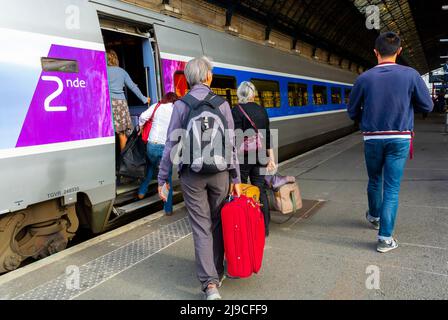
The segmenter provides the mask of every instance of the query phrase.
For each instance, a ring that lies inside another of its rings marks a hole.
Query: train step
[[[118,185],[116,188],[116,192],[117,196],[118,196],[134,191],[138,190],[140,183],[136,181],[135,182],[124,184]]]
[[[137,195],[140,184],[139,182],[131,182],[133,183],[125,184],[117,186],[116,193],[116,198],[114,202],[114,207],[119,207],[134,201],[136,200]],[[150,194],[157,193],[157,181],[153,180],[148,187],[148,193]]]
[[[121,216],[125,214],[131,213],[144,208],[155,204],[161,201],[158,194],[156,194],[139,201],[138,201],[119,207],[114,207],[113,211],[115,215],[120,216]],[[173,197],[181,193],[177,191],[173,191]]]

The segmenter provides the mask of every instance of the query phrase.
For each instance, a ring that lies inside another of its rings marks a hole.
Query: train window
[[[78,63],[76,60],[72,60],[53,58],[42,57],[41,59],[41,63],[43,71],[50,72],[60,72],[73,73],[77,73],[79,72]]]
[[[214,74],[213,77],[213,81],[211,85],[211,88],[213,92],[227,100],[232,107],[238,104],[237,89],[237,82],[235,77],[218,75]]]
[[[180,71],[176,71],[174,75],[174,83],[175,93],[180,97],[181,97],[185,96],[188,92],[188,86],[184,72]]]
[[[347,104],[348,106],[350,99],[351,89],[345,89],[345,104]]]
[[[308,87],[306,84],[298,83],[288,83],[288,94],[289,106],[293,107],[297,107],[304,106],[308,105]]]
[[[280,87],[279,82],[275,81],[264,80],[256,79],[252,79],[251,82],[255,85],[257,92],[255,99],[255,102],[262,106],[266,108],[278,108],[281,106],[280,93]]]
[[[342,104],[342,92],[341,88],[332,87],[331,90],[331,103],[334,104]]]
[[[325,105],[328,103],[327,98],[327,87],[325,86],[314,85],[313,88],[313,104],[316,105]]]

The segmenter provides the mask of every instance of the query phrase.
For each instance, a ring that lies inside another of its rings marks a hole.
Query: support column
[[[264,44],[269,46],[271,47],[275,47],[276,43],[270,40],[270,36],[272,31],[272,27],[271,24],[266,25],[265,34]]]

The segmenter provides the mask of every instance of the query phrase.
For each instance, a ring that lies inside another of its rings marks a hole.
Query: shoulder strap
[[[187,128],[188,122],[189,119],[193,109],[200,101],[194,97],[189,93],[188,94],[181,98],[180,100],[185,103],[188,108],[189,109],[185,119],[182,126],[184,129]]]
[[[191,109],[198,105],[200,103],[204,101],[208,102],[212,107],[217,108],[221,106],[226,100],[218,95],[214,94],[213,92],[209,92],[205,98],[201,100],[200,100],[196,98],[190,94],[188,94],[181,99],[184,103],[188,105]]]
[[[161,102],[158,102],[158,103],[155,108],[149,120],[147,121],[151,122],[153,121],[156,111],[157,111],[161,104]]]
[[[185,95],[181,100],[182,101],[191,109],[198,103],[200,102],[199,100],[194,97],[189,93],[190,94]]]
[[[238,104],[239,109],[251,124],[257,132],[258,134],[258,129],[255,124],[252,120],[244,110],[241,106],[241,105]]]
[[[206,100],[215,108],[219,108],[222,104],[226,102],[226,100],[220,96],[215,94],[212,92],[210,92],[205,99]]]
[[[204,99],[200,100],[192,96],[190,93],[183,97],[181,100],[182,101],[189,107],[189,111],[184,124],[184,129],[187,125],[188,120],[190,117],[191,113],[195,107],[199,105],[200,103],[205,101],[215,109],[219,108],[226,100],[218,95],[214,94],[211,90]]]

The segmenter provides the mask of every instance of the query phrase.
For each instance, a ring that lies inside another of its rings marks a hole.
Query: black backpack
[[[199,100],[189,94],[181,99],[189,108],[189,112],[183,126],[185,134],[182,149],[182,159],[183,165],[187,165],[193,172],[203,174],[214,174],[228,170],[229,166],[227,159],[229,155],[226,152],[226,136],[228,128],[227,121],[221,112],[219,108],[226,100],[221,97],[210,92],[203,100]]]

